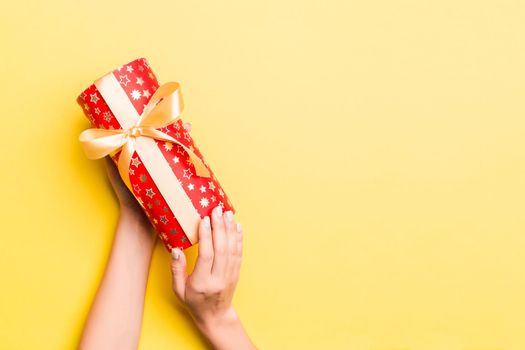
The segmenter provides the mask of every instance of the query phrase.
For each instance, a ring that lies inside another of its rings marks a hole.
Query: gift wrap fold
[[[170,82],[160,85],[146,58],[138,58],[101,77],[81,93],[77,100],[93,127],[83,131],[80,135],[79,140],[88,158],[97,159],[110,156],[118,168],[123,181],[137,200],[168,251],[175,247],[184,249],[198,242],[198,227],[201,219],[210,214],[212,209],[219,205],[225,210],[236,211],[189,133],[184,127],[180,115],[183,109],[183,103],[180,86],[177,82]]]

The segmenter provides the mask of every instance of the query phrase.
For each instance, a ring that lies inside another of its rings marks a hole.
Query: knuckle
[[[194,282],[192,282],[188,284],[188,288],[193,292],[200,294],[206,293],[205,292],[207,288],[205,284],[198,282],[192,281]]]
[[[219,246],[215,247],[215,253],[221,255],[225,254],[226,253],[226,249],[225,245],[217,245]]]
[[[209,288],[210,293],[215,294],[217,294],[225,290],[226,288],[226,284],[225,282],[221,280],[222,281],[215,281]]]

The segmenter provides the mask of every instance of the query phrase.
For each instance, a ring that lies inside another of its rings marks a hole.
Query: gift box
[[[98,79],[80,94],[77,100],[93,127],[82,132],[79,139],[88,158],[95,159],[111,156],[124,182],[138,202],[168,250],[174,247],[185,249],[198,242],[198,228],[200,220],[211,213],[212,209],[219,205],[235,213],[235,209],[188,131],[184,128],[180,114],[184,107],[179,83],[171,82],[160,85],[146,58],[139,58],[121,66]]]

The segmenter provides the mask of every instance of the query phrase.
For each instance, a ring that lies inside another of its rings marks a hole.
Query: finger
[[[233,274],[233,278],[236,282],[239,278],[240,270],[242,260],[243,246],[243,232],[242,227],[240,223],[236,223],[236,252],[234,261]]]
[[[172,275],[173,289],[176,295],[183,301],[184,301],[185,292],[187,276],[186,269],[186,261],[185,254],[178,248],[173,248],[171,251],[172,260],[171,258],[171,269]]]
[[[195,266],[193,274],[197,276],[209,276],[211,273],[214,257],[213,245],[212,240],[212,234],[210,220],[209,216],[206,216],[200,221],[199,226],[199,252]]]
[[[214,258],[212,270],[212,274],[219,276],[225,276],[226,267],[228,258],[227,249],[228,249],[227,242],[227,238],[225,230],[223,215],[222,210],[222,206],[219,205],[213,209],[212,214],[212,232],[214,251]]]
[[[236,231],[235,229],[236,235],[236,252],[239,257],[242,257],[243,249],[243,231],[242,226],[240,223],[236,223]]]
[[[228,250],[227,249],[228,257],[228,264],[226,268],[226,275],[230,277],[233,273],[234,263],[236,251],[236,244],[237,246],[236,237],[236,232],[234,216],[232,211],[229,210],[224,213],[224,223],[227,240]]]
[[[185,128],[187,132],[190,132],[192,128],[192,127],[191,123],[186,122],[184,123],[183,124],[184,130]]]

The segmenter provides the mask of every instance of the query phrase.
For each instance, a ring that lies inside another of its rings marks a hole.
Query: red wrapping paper
[[[195,169],[185,150],[173,142],[154,140],[178,180],[173,186],[181,186],[193,205],[192,210],[196,210],[201,218],[211,214],[212,209],[218,205],[222,206],[224,211],[231,210],[235,213],[235,209],[191,136],[182,126],[183,122],[179,117],[174,123],[159,129],[191,149],[203,161],[211,176],[210,178],[195,176]],[[157,187],[152,177],[143,164],[138,154],[134,152],[129,170],[129,176],[132,193],[139,203],[168,251],[175,247],[185,249],[193,245],[186,234],[180,224],[180,218],[176,218]],[[110,72],[117,80],[140,116],[153,93],[159,88],[159,83],[148,62],[145,58],[138,58]],[[113,129],[123,129],[95,85],[93,83],[78,96],[77,101],[94,128]],[[117,165],[120,152],[111,157]]]

